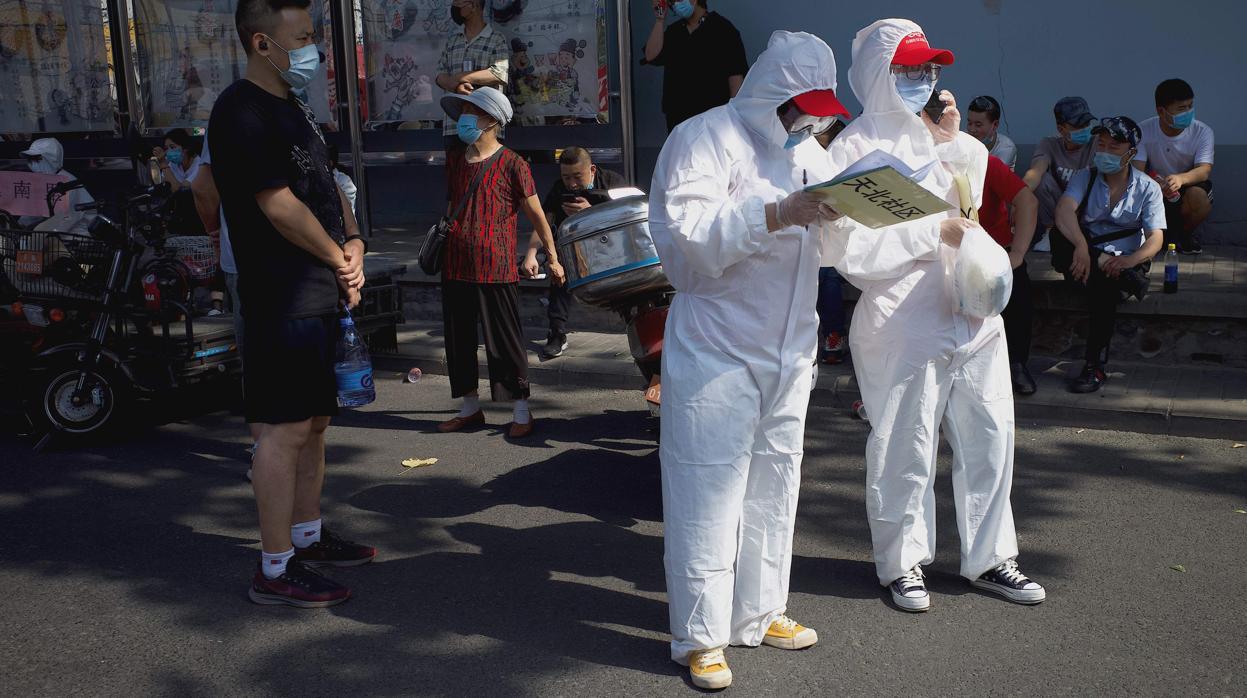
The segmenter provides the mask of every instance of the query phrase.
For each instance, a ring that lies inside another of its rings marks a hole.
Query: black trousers
[[[1110,343],[1115,330],[1115,323],[1118,305],[1123,301],[1123,284],[1117,280],[1109,278],[1099,267],[1101,252],[1095,248],[1090,248],[1090,272],[1085,286],[1078,284],[1083,289],[1088,307],[1089,323],[1085,359],[1088,363],[1102,365],[1107,362]],[[1150,267],[1150,263],[1143,265],[1142,270],[1145,274]],[[1066,279],[1071,279],[1070,275],[1066,274]]]
[[[548,297],[548,316],[550,333],[566,336],[566,327],[569,316],[573,298],[566,284],[556,285],[552,283],[549,288]]]
[[[453,397],[458,398],[477,390],[479,378],[477,348],[479,343],[478,324],[483,330],[491,389],[491,398],[496,401],[529,398],[528,361],[520,321],[518,302],[518,283],[482,284],[449,280],[442,280],[442,297],[446,355]]]
[[[1013,284],[1010,298],[1002,314],[1006,335],[1010,363],[1025,363],[1029,360],[1033,329],[1034,301],[1030,278],[1025,259],[1020,266],[1013,270]]]

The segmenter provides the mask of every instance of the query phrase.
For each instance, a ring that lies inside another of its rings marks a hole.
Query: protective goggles
[[[801,111],[795,104],[789,104],[785,110],[786,119],[792,120],[787,130],[791,135],[807,130],[812,134],[820,134],[831,128],[838,121],[836,116],[817,117]]]
[[[928,78],[933,82],[938,80],[944,66],[933,63],[924,63],[924,64],[912,66],[892,65],[891,70],[893,74],[902,75],[908,79],[915,81]]]
[[[1133,147],[1137,146],[1142,134],[1140,129],[1134,121],[1128,117],[1119,116],[1105,118],[1092,130],[1092,134],[1106,133],[1115,140],[1122,142],[1127,142]]]

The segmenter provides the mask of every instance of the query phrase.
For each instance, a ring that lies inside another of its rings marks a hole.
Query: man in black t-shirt
[[[579,147],[572,147],[562,151],[559,158],[560,170],[560,179],[555,182],[543,201],[543,210],[557,239],[558,229],[568,217],[595,205],[609,200],[608,190],[626,185],[622,176],[614,172],[597,167],[592,161],[588,151]],[[547,343],[541,352],[544,359],[552,359],[562,355],[568,346],[566,328],[572,297],[565,284],[550,284],[548,306],[549,331]]]
[[[322,62],[315,43],[308,0],[239,0],[234,20],[248,59],[245,77],[222,91],[210,119],[212,172],[230,230],[230,241],[238,269],[238,293],[245,307],[244,402],[247,422],[261,426],[251,475],[259,512],[262,558],[248,594],[255,603],[316,607],[335,605],[349,598],[350,590],[308,569],[323,566],[353,566],[370,561],[377,551],[336,538],[321,526],[320,498],[323,481],[325,432],[337,409],[334,367],[339,305],[355,306],[363,284],[364,243],[350,209],[334,181],[325,141],[309,106],[294,94],[310,85]]]
[[[643,64],[665,67],[662,105],[669,131],[687,119],[724,104],[739,90],[749,66],[739,31],[719,13],[707,11],[706,0],[653,0],[655,22],[644,48]],[[669,10],[680,20],[664,27]]]

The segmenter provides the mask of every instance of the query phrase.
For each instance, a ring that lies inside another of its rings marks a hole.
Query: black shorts
[[[1196,188],[1203,189],[1207,195],[1209,202],[1212,202],[1214,197],[1213,192],[1213,184],[1211,179],[1184,186],[1180,190],[1180,195],[1185,195],[1186,191],[1192,188]]]
[[[297,319],[277,319],[257,317],[247,313],[244,317],[246,341],[243,350],[244,394],[244,410],[247,422],[273,424],[299,422],[315,417],[332,417],[338,414],[337,391],[334,370],[336,345],[339,335],[337,314]]]

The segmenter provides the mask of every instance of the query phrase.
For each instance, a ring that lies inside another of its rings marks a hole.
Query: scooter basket
[[[191,278],[201,281],[211,280],[215,277],[217,269],[217,254],[214,246],[209,236],[173,236],[166,238],[164,244],[166,249],[186,267]]]
[[[22,298],[63,299],[99,301],[103,298],[113,250],[107,244],[88,236],[57,232],[36,232],[13,230],[0,230],[0,271]]]

